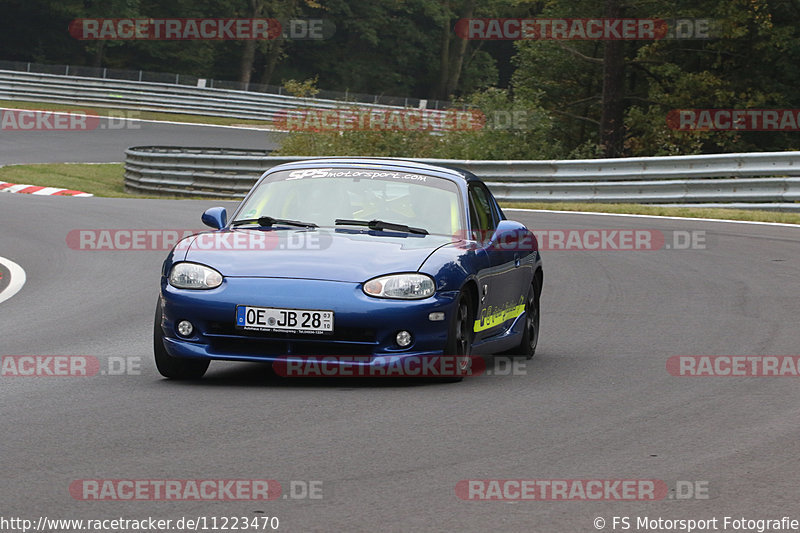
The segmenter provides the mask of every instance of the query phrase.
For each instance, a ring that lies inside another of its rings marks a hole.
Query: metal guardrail
[[[94,78],[143,82],[234,90],[239,92],[266,93],[280,95],[289,94],[284,86],[252,83],[244,83],[236,81],[218,80],[183,74],[84,66],[0,60],[0,70],[89,78]],[[384,106],[422,108],[437,110],[454,107],[451,102],[436,100],[426,100],[410,97],[405,97],[324,90],[319,90],[314,98],[347,102],[375,104]]]
[[[460,167],[471,171],[483,179],[500,201],[641,203],[679,205],[715,204],[715,206],[800,211],[800,177],[786,177],[791,174],[800,174],[800,152],[772,152],[620,159],[549,161],[492,161],[420,159],[414,161]],[[269,151],[172,147],[133,147],[126,151],[125,184],[127,191],[153,195],[242,198],[263,172],[280,163],[313,158],[307,157],[272,157]]]
[[[125,188],[130,192],[153,195],[184,196],[202,196],[232,198],[242,198],[264,171],[280,163],[303,159],[298,157],[270,157],[271,151],[170,147],[134,147],[126,150],[125,171]]]
[[[127,109],[270,121],[292,109],[403,109],[384,105],[311,98],[301,98],[293,96],[171,84],[57,75],[0,70],[0,99],[96,106],[118,109]],[[429,111],[436,114],[442,111]]]

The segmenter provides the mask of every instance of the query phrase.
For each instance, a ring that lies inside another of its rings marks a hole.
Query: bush
[[[561,147],[551,140],[552,120],[533,98],[512,97],[507,90],[493,88],[472,95],[461,103],[466,107],[483,114],[485,122],[480,129],[471,130],[435,132],[425,131],[357,130],[293,132],[286,136],[277,155],[319,156],[361,156],[460,159],[554,159],[563,156]]]

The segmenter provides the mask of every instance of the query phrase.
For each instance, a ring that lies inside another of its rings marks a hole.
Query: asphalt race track
[[[78,129],[70,131],[49,130],[31,131],[0,131],[0,165],[36,163],[89,162],[95,163],[114,162],[123,162],[125,158],[124,152],[128,147],[145,145],[207,147],[232,146],[244,149],[275,149],[278,145],[276,138],[282,134],[263,130],[191,124],[183,124],[102,118],[90,124],[96,125],[96,129]]]
[[[667,358],[678,355],[800,355],[800,229],[778,226],[567,214],[507,212],[535,229],[644,229],[664,232],[670,244],[674,231],[704,232],[705,249],[639,251],[555,250],[544,252],[543,332],[537,356],[519,374],[476,377],[455,384],[389,380],[277,378],[256,364],[214,362],[201,383],[176,383],[160,378],[152,361],[152,323],[163,251],[89,251],[69,248],[65,237],[73,229],[200,229],[199,213],[219,202],[46,197],[0,194],[0,256],[18,263],[28,274],[24,288],[0,306],[0,355],[86,355],[96,357],[104,370],[114,361],[135,362],[122,376],[103,370],[94,377],[0,377],[0,498],[4,516],[66,518],[278,517],[282,531],[595,531],[594,519],[603,517],[610,532],[613,516],[683,519],[720,517],[777,518],[797,512],[797,481],[800,477],[800,388],[792,377],[675,377],[666,372]],[[283,497],[271,502],[79,501],[68,492],[72,481],[87,479],[275,479],[288,497],[290,481],[321,481],[321,499]],[[472,479],[657,479],[673,489],[663,501],[462,501],[454,492],[457,482]],[[701,500],[674,498],[679,481],[707,489]]]

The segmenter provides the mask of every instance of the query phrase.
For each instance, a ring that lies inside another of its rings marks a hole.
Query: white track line
[[[1,303],[15,295],[22,288],[26,281],[26,274],[22,267],[11,261],[0,256],[0,263],[10,272],[11,278],[9,285],[0,293],[0,303]]]
[[[796,224],[767,222],[734,220],[707,218],[683,217],[666,216],[635,214],[624,214],[596,212],[571,211],[557,210],[530,209],[518,208],[501,208],[505,211],[515,211],[564,214],[575,214],[601,216],[624,217],[649,218],[670,220],[687,221],[712,222],[739,224],[759,225],[789,227],[793,228],[800,229],[800,225]]]

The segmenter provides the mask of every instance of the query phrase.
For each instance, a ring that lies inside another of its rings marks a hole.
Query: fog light
[[[184,337],[188,337],[192,335],[193,331],[193,326],[191,322],[184,320],[179,322],[177,326],[177,331],[180,335]]]
[[[396,336],[396,341],[397,345],[404,348],[410,345],[412,341],[412,336],[410,332],[406,331],[399,331]]]

